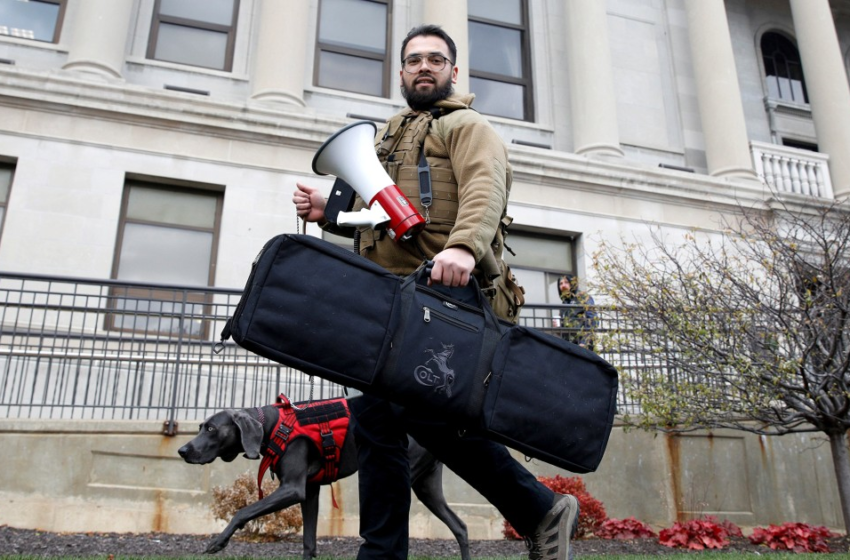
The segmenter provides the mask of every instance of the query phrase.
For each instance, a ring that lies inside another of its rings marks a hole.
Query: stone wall
[[[162,436],[162,425],[151,421],[25,420],[1,419],[0,424],[0,524],[51,531],[213,533],[224,527],[222,522],[214,520],[209,509],[212,487],[229,485],[241,472],[256,473],[259,463],[240,458],[228,464],[220,461],[204,466],[184,464],[176,450],[194,435],[196,426],[182,425],[177,437]],[[698,433],[674,437],[618,428],[613,431],[606,455],[598,471],[583,476],[589,491],[604,504],[610,517],[634,517],[658,527],[668,526],[678,519],[705,514],[727,518],[745,528],[789,521],[823,525],[836,529],[843,527],[829,448],[824,438],[809,434],[768,438],[737,432]],[[502,517],[477,493],[447,470],[444,483],[447,500],[466,522],[474,539],[501,538]],[[319,535],[356,535],[358,526],[358,494],[355,475],[332,485],[337,508],[332,507],[331,492],[323,488],[320,511]],[[451,538],[450,533],[415,499],[411,515],[412,537]],[[534,460],[527,464],[536,475],[572,474]]]

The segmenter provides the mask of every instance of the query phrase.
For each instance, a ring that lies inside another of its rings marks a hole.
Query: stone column
[[[454,64],[459,68],[455,91],[462,94],[470,92],[469,79],[469,50],[467,2],[463,0],[428,0],[423,6],[423,24],[434,24],[439,25],[451,36],[455,43],[458,51],[457,60]]]
[[[134,0],[85,0],[73,3],[75,11],[72,26],[71,42],[67,61],[62,68],[109,78],[121,78],[125,59],[127,41]]]
[[[805,80],[820,151],[829,155],[829,165],[835,197],[850,195],[850,96],[850,88],[828,0],[791,0],[792,15],[804,72]]]
[[[252,99],[277,102],[304,107],[305,103],[303,97],[308,40],[307,33],[309,25],[309,0],[260,0],[260,22],[252,80]]]
[[[608,37],[606,2],[598,0],[566,0],[566,10],[569,72],[570,76],[570,99],[574,146],[575,153],[585,155],[624,156],[620,146],[616,96],[614,88],[612,62]]]
[[[708,170],[712,176],[757,179],[753,166],[729,28],[725,10],[724,0],[683,0],[687,15],[689,35],[697,92],[697,97],[703,132]]]

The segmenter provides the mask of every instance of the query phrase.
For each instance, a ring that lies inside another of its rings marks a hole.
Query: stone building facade
[[[841,0],[187,0],[0,0],[0,276],[5,272],[239,288],[256,253],[271,236],[300,228],[290,199],[296,180],[330,189],[332,178],[315,176],[310,167],[314,151],[333,132],[355,120],[383,121],[405,105],[398,87],[400,42],[411,27],[423,23],[441,24],[458,42],[459,91],[477,93],[475,107],[489,118],[509,147],[515,177],[510,199],[512,264],[532,304],[558,304],[556,278],[566,271],[591,276],[590,258],[599,242],[647,236],[651,225],[674,234],[694,229],[717,232],[718,217],[781,192],[791,197],[834,199],[850,193],[850,115],[850,2]],[[616,489],[600,477],[625,477],[646,451],[667,452],[617,431],[615,470],[590,476],[588,484],[612,503],[625,498],[658,524],[677,517],[669,503],[651,509],[640,499],[643,483]],[[808,505],[775,506],[782,511],[811,511],[810,522],[841,526],[826,489]],[[498,536],[497,524],[461,489],[455,502],[469,505],[477,536]],[[751,450],[765,447],[757,438],[729,442],[730,465],[758,461]],[[746,509],[771,508],[768,489],[749,479],[759,499],[738,505],[744,525],[763,519]],[[67,529],[73,522],[40,519],[34,509],[20,524]],[[2,436],[40,431],[22,420],[6,419]],[[356,524],[327,518],[326,531],[356,532]],[[145,530],[152,523],[117,525],[123,530]],[[657,464],[658,485],[673,487]],[[632,515],[627,505],[616,505],[611,514]],[[171,529],[204,530],[202,521]],[[107,512],[97,523],[115,522]],[[311,223],[306,233],[322,235]],[[647,494],[659,491],[647,481]],[[1,513],[0,523],[15,523]]]

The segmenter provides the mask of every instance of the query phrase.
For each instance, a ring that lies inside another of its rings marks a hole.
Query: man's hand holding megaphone
[[[317,188],[311,187],[300,183],[296,183],[297,189],[293,196],[293,202],[295,205],[297,215],[306,222],[321,222],[324,218],[324,214],[326,201]]]
[[[448,247],[433,257],[434,264],[430,276],[430,282],[452,287],[464,286],[469,282],[470,276],[475,266],[475,259],[473,253],[462,247]],[[320,222],[324,219],[325,199],[317,188],[296,182],[296,190],[293,195],[293,199],[298,217],[308,222]]]

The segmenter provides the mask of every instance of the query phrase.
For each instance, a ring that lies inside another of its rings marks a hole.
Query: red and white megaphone
[[[372,121],[358,121],[343,128],[330,137],[317,151],[312,162],[312,170],[319,175],[333,175],[348,183],[369,206],[357,212],[339,212],[336,222],[341,225],[368,225],[374,229],[387,221],[388,234],[396,241],[407,240],[424,228],[425,220],[389,176],[375,154],[374,141],[377,127]]]

